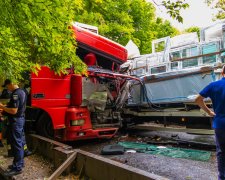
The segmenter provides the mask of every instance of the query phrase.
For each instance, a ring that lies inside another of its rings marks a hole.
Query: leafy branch
[[[183,23],[183,19],[181,15],[180,14],[180,10],[184,9],[189,8],[189,4],[184,1],[186,0],[178,0],[174,2],[175,1],[167,0],[163,0],[162,3],[163,6],[167,9],[167,13],[170,14],[171,17],[177,20],[179,20],[177,21]]]

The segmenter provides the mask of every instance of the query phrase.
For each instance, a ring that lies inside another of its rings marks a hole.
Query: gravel
[[[217,180],[217,173],[215,151],[212,151],[212,156],[208,162],[204,162],[185,159],[177,158],[173,158],[167,157],[160,155],[155,155],[140,153],[126,153],[123,155],[114,155],[102,156],[114,160],[146,171],[152,173],[174,180]],[[22,174],[16,176],[16,179],[21,180],[44,179],[50,176],[54,171],[54,170],[51,164],[40,156],[34,154],[34,155],[25,158],[25,166],[24,170]],[[95,154],[100,155],[102,148],[107,145],[112,144],[116,144],[121,141],[142,142],[146,142],[151,137],[131,136],[126,135],[122,136],[121,135],[109,140],[92,140],[75,142],[70,144],[75,148],[78,148]],[[8,165],[12,164],[12,158],[7,158],[3,156],[6,155],[6,148],[0,148],[0,165],[3,169],[7,169]],[[62,176],[58,179],[77,179],[74,175],[70,174],[70,175],[66,177]]]
[[[216,170],[215,159],[213,155],[210,161],[211,162],[203,162],[184,159],[168,158],[170,157],[152,155],[139,153],[133,153],[127,154],[125,153],[124,155],[111,157],[111,159],[120,161],[121,162],[126,162],[126,164],[149,172],[152,173],[175,180],[183,180],[187,179],[200,180],[216,180]]]
[[[174,180],[217,180],[217,169],[215,151],[211,151],[212,153],[210,160],[207,162],[197,161],[185,159],[177,158],[173,158],[160,155],[155,155],[140,153],[126,153],[123,155],[114,155],[102,156],[131,166],[152,173]],[[111,141],[106,141],[96,140],[88,141],[83,144],[76,144],[75,147],[89,152],[100,155],[103,147],[110,144],[115,144],[120,141],[144,142],[149,139],[145,137],[131,137],[127,135],[126,136],[113,138]]]
[[[16,176],[14,176],[16,180],[42,180],[48,177],[53,173],[53,169],[52,164],[50,164],[47,160],[43,159],[44,158],[38,155],[34,154],[32,155],[24,158],[25,162],[25,166],[23,169],[23,173]],[[6,170],[7,170],[8,166],[12,164],[13,158],[11,157],[7,157],[7,152],[6,145],[2,148],[0,148],[0,165],[1,169]]]

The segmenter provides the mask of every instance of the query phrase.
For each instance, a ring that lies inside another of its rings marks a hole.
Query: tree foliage
[[[192,27],[185,29],[185,32],[191,33],[192,32],[197,32],[199,38],[200,36],[200,28],[196,26]]]
[[[189,7],[189,4],[184,1],[186,0],[179,0],[175,1],[169,0],[164,0],[162,1],[163,7],[164,5],[167,10],[167,13],[170,14],[171,17],[177,20],[179,20],[177,21],[183,23],[183,19],[181,15],[180,16],[180,11],[181,9],[185,9]]]
[[[21,73],[25,70],[37,70],[42,65],[46,65],[58,73],[63,72],[67,68],[73,65],[78,73],[82,73],[86,70],[86,66],[82,63],[76,55],[76,44],[73,33],[69,27],[73,21],[76,21],[98,26],[100,34],[124,45],[131,39],[138,45],[142,53],[151,53],[151,40],[170,35],[172,36],[179,33],[169,22],[155,17],[155,9],[152,3],[149,3],[144,0],[62,0],[0,0],[0,29],[1,27],[0,36],[0,73],[9,78],[22,79]],[[178,12],[180,4],[175,3],[168,7],[170,10],[174,4],[174,11]],[[168,0],[167,4],[171,3]]]
[[[83,6],[82,10],[76,11],[75,16],[76,21],[98,26],[100,34],[105,36],[124,45],[131,39],[136,43],[140,50],[142,54],[149,53],[151,52],[151,40],[155,39],[170,35],[173,36],[179,33],[179,31],[173,27],[169,22],[155,17],[155,9],[153,4],[149,3],[144,0],[119,0],[121,1],[113,0],[83,0]]]
[[[225,0],[206,0],[206,1],[210,7],[211,6],[214,10],[215,7],[218,11],[218,12],[215,16],[216,19],[225,19]]]
[[[75,65],[77,72],[82,72],[85,66],[79,60],[75,53],[75,45],[76,43],[72,31],[68,28],[71,24],[74,18],[74,10],[81,8],[81,1],[67,0],[62,1],[60,0],[1,0],[0,5],[1,10],[0,15],[1,19],[0,24],[1,31],[0,32],[0,73],[5,75],[10,78],[21,79],[21,73],[25,70],[31,70],[35,71],[41,65],[46,65],[50,67],[58,73],[71,65]]]

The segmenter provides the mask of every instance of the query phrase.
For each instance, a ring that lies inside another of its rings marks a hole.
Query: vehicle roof
[[[119,64],[121,64],[127,61],[127,51],[125,47],[107,38],[92,32],[83,28],[73,25],[73,29],[75,33],[77,44],[78,42],[78,47],[84,48],[85,49],[96,54],[104,57],[110,60]]]

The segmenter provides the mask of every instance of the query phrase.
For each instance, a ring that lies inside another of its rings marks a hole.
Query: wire
[[[162,108],[160,106],[156,106],[158,105],[152,103],[148,96],[146,86],[144,82],[142,81],[140,81],[140,83],[143,89],[143,94],[147,101],[147,103],[149,107],[150,108],[155,111],[160,112],[162,112]]]

